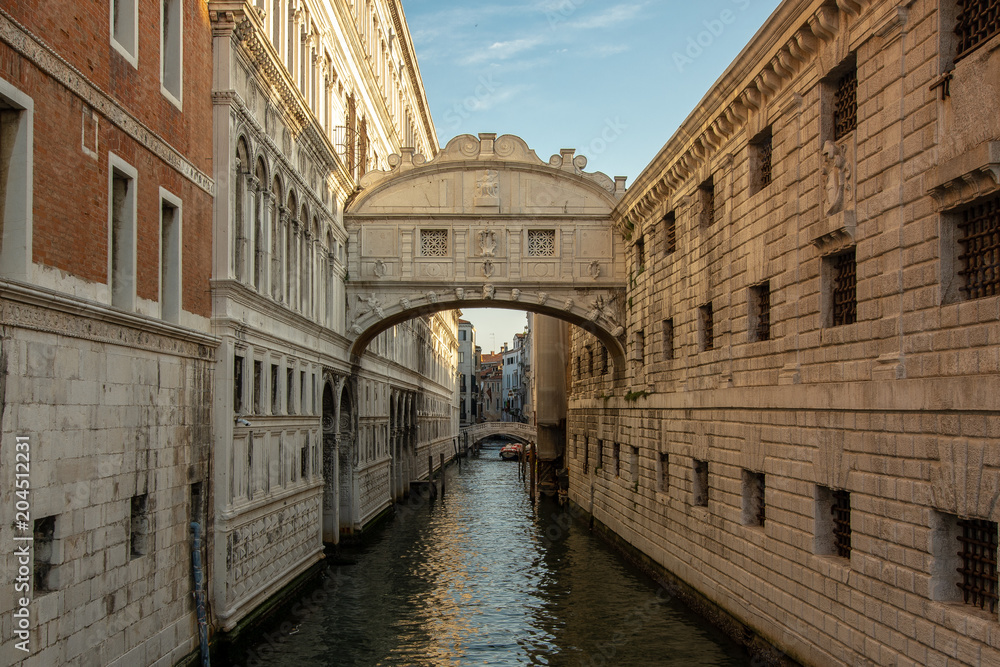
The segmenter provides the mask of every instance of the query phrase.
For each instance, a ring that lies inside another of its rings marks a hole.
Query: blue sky
[[[487,132],[519,134],[543,161],[563,148],[574,148],[589,159],[586,170],[626,176],[630,185],[778,5],[778,0],[702,0],[683,2],[657,0],[614,2],[591,0],[511,0],[507,2],[464,0],[402,0],[413,39],[434,123],[442,146],[455,134]],[[480,343],[488,352],[494,340],[496,349],[524,327],[524,317],[509,310],[468,311],[465,316],[476,325]]]

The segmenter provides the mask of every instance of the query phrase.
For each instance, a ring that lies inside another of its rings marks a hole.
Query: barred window
[[[674,212],[670,212],[663,218],[664,240],[664,252],[668,255],[676,251],[677,244],[676,233],[676,217]]]
[[[645,242],[643,237],[639,237],[635,243],[635,269],[637,274],[643,272],[645,268]]]
[[[701,337],[700,346],[702,351],[711,350],[714,346],[714,324],[713,307],[711,303],[707,303],[699,308],[699,317],[701,329]]]
[[[1000,196],[969,207],[964,211],[958,224],[958,236],[961,285],[960,289],[965,299],[973,299],[1000,294]]]
[[[969,519],[959,519],[957,523],[960,530],[958,537],[960,547],[958,554],[962,562],[958,571],[962,580],[957,584],[963,595],[963,601],[967,604],[987,610],[994,615],[997,611],[998,589],[997,555],[998,551],[998,524],[992,521]]]
[[[700,216],[702,226],[708,226],[716,221],[718,214],[714,181],[714,177],[710,177],[699,186],[698,191],[701,207]]]
[[[556,234],[554,229],[548,230],[528,230],[528,256],[555,256],[555,244]]]
[[[833,527],[833,544],[837,555],[844,558],[850,558],[851,550],[851,515],[850,492],[842,490],[832,490],[831,494],[832,498],[831,511]]]
[[[674,358],[674,326],[672,318],[668,318],[663,321],[663,349],[664,359],[670,360]]]
[[[956,4],[959,10],[956,20],[955,32],[958,41],[955,59],[957,61],[969,54],[977,48],[1000,32],[1000,0],[957,0]]]
[[[764,341],[770,339],[770,326],[771,322],[770,309],[771,304],[769,282],[765,282],[750,288],[749,302],[750,306],[750,313],[749,322],[751,337],[751,341]]]
[[[708,462],[700,460],[693,460],[693,489],[692,505],[708,507],[709,488],[708,475]]]
[[[743,470],[743,486],[742,490],[743,502],[743,525],[764,527],[766,515],[765,506],[765,477],[763,473],[759,473],[748,470]]]
[[[857,283],[856,254],[855,249],[850,250],[831,257],[832,267],[832,325],[837,326],[855,323],[857,319]]]
[[[858,84],[856,67],[853,67],[838,79],[834,93],[834,140],[840,139],[857,128],[857,94]]]
[[[768,186],[772,180],[772,165],[773,141],[772,126],[768,127],[755,137],[750,146],[751,152],[751,193],[756,193]]]
[[[660,452],[658,455],[658,491],[665,493],[669,492],[669,453],[665,452]]]
[[[421,256],[428,257],[446,257],[449,251],[448,242],[448,231],[440,229],[430,230],[420,230],[420,238]]]

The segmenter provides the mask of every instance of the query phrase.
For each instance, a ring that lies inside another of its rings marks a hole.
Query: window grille
[[[772,170],[773,136],[769,131],[757,144],[758,158],[758,178],[759,188],[762,189],[771,183],[772,179]]]
[[[958,537],[961,548],[958,554],[963,564],[958,570],[962,577],[962,582],[956,585],[962,590],[964,603],[996,613],[998,598],[998,581],[997,562],[998,540],[998,523],[984,520],[969,520],[959,519],[957,524],[962,533]]]
[[[1000,294],[1000,196],[973,206],[963,212],[963,218],[958,225],[960,233],[959,243],[961,251],[959,258],[963,267],[959,271],[964,283],[960,288],[966,299],[973,299]]]
[[[427,257],[446,257],[448,254],[448,234],[447,230],[421,230],[420,234],[421,246],[421,255]]]
[[[676,217],[674,212],[670,212],[663,218],[664,232],[665,254],[670,254],[676,251]]]
[[[714,346],[714,325],[712,304],[710,303],[700,307],[700,313],[702,321],[703,337],[702,344],[702,350],[711,350]]]
[[[856,68],[852,68],[849,72],[845,73],[838,81],[834,96],[834,139],[840,139],[857,128],[857,89],[858,85]]]
[[[766,517],[765,498],[765,478],[763,473],[750,473],[748,481],[750,488],[750,493],[751,507],[754,513],[751,519],[755,525],[764,526]]]
[[[528,252],[529,256],[555,256],[555,230],[528,230]]]
[[[834,545],[837,555],[844,558],[850,558],[851,546],[850,492],[835,489],[832,493],[833,502],[831,506],[831,512],[833,520],[833,529]]]
[[[956,21],[955,33],[958,39],[956,61],[964,57],[981,45],[1000,32],[1000,0],[957,0],[956,4],[959,11]]]
[[[856,254],[853,249],[834,258],[833,321],[833,325],[837,326],[856,322],[857,316],[857,299]]]
[[[763,283],[754,289],[756,299],[757,323],[756,321],[755,340],[760,341],[770,340],[770,296],[769,283]]]

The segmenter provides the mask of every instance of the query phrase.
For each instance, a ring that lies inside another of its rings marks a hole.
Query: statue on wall
[[[475,198],[480,199],[495,199],[499,197],[499,185],[498,172],[495,170],[486,170],[477,177]]]
[[[373,271],[376,277],[380,278],[385,276],[387,272],[387,266],[382,259],[377,259],[374,265]]]
[[[490,278],[493,276],[495,269],[493,262],[488,258],[483,265],[483,271],[485,277]]]
[[[823,171],[825,202],[825,211],[828,216],[840,212],[849,196],[851,171],[842,148],[828,139],[823,146]]]
[[[595,260],[590,263],[588,271],[592,278],[596,280],[601,274],[601,268],[599,260]]]

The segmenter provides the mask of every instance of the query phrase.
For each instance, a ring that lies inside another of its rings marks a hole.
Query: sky
[[[603,0],[402,0],[440,145],[458,134],[488,132],[519,135],[545,161],[562,148],[574,148],[589,160],[585,170],[628,177],[629,185],[653,158],[779,4],[777,0],[642,0],[619,2]],[[477,341],[486,352],[497,349],[524,329],[525,317],[519,312],[494,309],[466,311],[463,316],[477,327]]]

